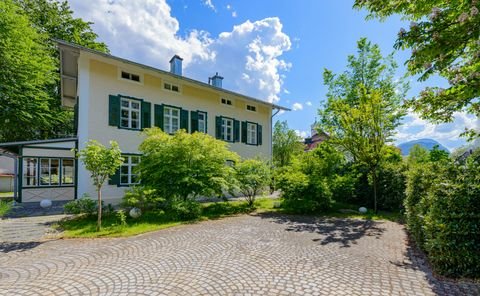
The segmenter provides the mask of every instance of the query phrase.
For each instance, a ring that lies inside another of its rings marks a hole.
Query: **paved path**
[[[422,261],[405,244],[406,237],[401,225],[390,222],[374,222],[358,220],[301,218],[269,215],[249,216],[242,216],[177,227],[129,238],[84,240],[59,240],[7,249],[0,253],[0,295],[480,295],[479,287],[471,284],[457,284],[438,281],[432,278]]]
[[[43,216],[19,218],[12,218],[0,220],[0,252],[2,249],[1,245],[4,243],[23,242],[38,242],[48,238],[54,237],[56,232],[49,226],[67,216],[65,215],[51,215],[47,216]]]

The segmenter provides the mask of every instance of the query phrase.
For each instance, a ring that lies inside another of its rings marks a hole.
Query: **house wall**
[[[207,133],[215,137],[215,116],[231,117],[241,121],[250,121],[262,125],[262,145],[256,146],[238,142],[229,144],[230,149],[236,152],[243,158],[250,158],[258,156],[269,159],[271,155],[271,107],[260,103],[247,101],[241,97],[223,93],[219,90],[210,89],[153,71],[88,53],[82,51],[79,60],[79,129],[78,136],[80,149],[84,147],[86,142],[90,139],[94,139],[106,145],[111,140],[117,141],[123,153],[138,153],[138,147],[144,138],[140,132],[109,126],[109,95],[123,95],[142,99],[151,103],[151,121],[153,127],[154,121],[154,104],[165,104],[180,107],[189,111],[196,110],[207,112]],[[89,179],[89,173],[80,165],[78,176],[78,197],[85,193],[95,196],[95,189]],[[105,185],[102,191],[105,201],[114,203],[120,199],[123,195],[125,188],[109,185]],[[122,70],[141,75],[141,83],[134,82],[119,78]],[[165,81],[180,85],[180,93],[171,92],[162,88]],[[222,97],[233,100],[233,106],[227,106],[220,103]],[[246,103],[257,106],[257,113],[246,110]]]
[[[9,157],[4,156],[0,156],[0,174],[14,174],[14,159]]]
[[[14,186],[14,179],[13,175],[0,175],[0,192],[13,192]]]

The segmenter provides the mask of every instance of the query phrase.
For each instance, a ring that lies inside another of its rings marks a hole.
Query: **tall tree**
[[[289,129],[288,125],[286,121],[277,121],[274,126],[273,137],[273,159],[275,166],[279,167],[283,167],[289,164],[293,156],[303,151],[304,146],[301,141],[301,138],[296,134],[294,130]]]
[[[375,18],[384,19],[394,14],[400,14],[406,19],[412,21],[408,30],[401,28],[395,46],[398,49],[412,48],[411,55],[407,63],[410,74],[420,76],[419,80],[423,81],[435,74],[445,77],[450,85],[445,89],[438,87],[428,87],[417,97],[410,100],[410,106],[424,118],[436,122],[451,122],[455,111],[466,111],[480,118],[480,43],[480,2],[476,0],[419,0],[415,1],[405,0],[382,1],[378,0],[356,0],[354,7],[367,9],[370,13],[369,18]],[[470,130],[465,133],[471,136],[478,135],[479,131]]]
[[[394,75],[397,67],[393,60],[391,55],[384,58],[381,54],[378,45],[372,45],[367,39],[363,38],[358,41],[358,56],[348,56],[348,70],[337,76],[328,70],[324,70],[324,83],[328,86],[327,101],[323,108],[319,110],[320,120],[318,128],[328,133],[330,137],[329,141],[352,156],[353,160],[363,164],[368,168],[374,192],[374,207],[377,212],[377,191],[378,171],[382,162],[389,153],[388,143],[392,141],[395,129],[399,124],[404,112],[401,106],[401,101],[408,87],[401,79],[396,79]]]
[[[30,24],[28,17],[23,14],[20,7],[11,0],[0,1],[0,47],[0,141],[10,141],[38,137],[39,131],[51,129],[53,123],[56,119],[50,108],[52,99],[47,90],[46,85],[54,83],[55,64],[45,44],[47,36],[36,31]]]

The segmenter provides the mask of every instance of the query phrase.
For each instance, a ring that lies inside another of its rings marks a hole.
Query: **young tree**
[[[430,152],[422,146],[418,144],[416,144],[410,149],[409,154],[407,160],[407,162],[410,166],[419,163],[425,163],[429,161],[430,159]]]
[[[247,202],[250,207],[254,205],[255,199],[257,195],[261,193],[270,182],[270,172],[268,164],[264,161],[257,159],[248,159],[240,162],[235,165],[235,175],[240,191],[244,196]]]
[[[424,118],[437,122],[447,122],[453,120],[454,112],[465,111],[480,117],[480,103],[478,99],[480,95],[480,12],[480,2],[476,0],[457,0],[421,1],[399,0],[389,1],[367,0],[356,0],[353,7],[366,9],[371,12],[369,17],[384,19],[394,14],[400,14],[406,19],[412,21],[409,29],[400,29],[395,47],[399,49],[411,48],[412,52],[408,62],[408,68],[411,75],[420,75],[419,80],[423,81],[432,75],[437,74],[446,78],[450,84],[447,89],[436,87],[427,87],[418,97],[411,100],[409,105]],[[473,136],[480,131],[469,130],[467,134]]]
[[[105,146],[94,140],[92,140],[87,143],[86,147],[79,152],[79,158],[84,164],[87,170],[90,171],[92,179],[97,191],[98,202],[97,221],[97,231],[101,231],[102,207],[102,200],[101,189],[104,183],[109,177],[111,175],[113,175],[123,162],[123,160],[120,149],[117,142],[113,141],[110,141],[110,148],[106,148]]]
[[[209,135],[202,133],[189,134],[181,130],[172,135],[166,134],[158,128],[150,128],[143,133],[146,137],[139,148],[143,155],[142,160],[138,167],[142,185],[156,190],[159,195],[169,200],[181,199],[185,201],[200,196],[219,196],[232,186],[233,169],[227,162],[237,162],[239,158],[237,154],[228,150],[227,143],[217,140]]]
[[[273,161],[276,167],[283,167],[289,164],[293,156],[299,153],[303,152],[304,145],[302,144],[301,139],[295,132],[294,130],[288,128],[288,125],[286,121],[277,121],[274,126],[273,137]]]
[[[377,192],[378,170],[381,163],[389,153],[387,144],[392,141],[395,129],[399,124],[401,119],[405,113],[400,105],[408,86],[402,79],[395,79],[394,77],[397,66],[394,62],[391,55],[386,58],[382,56],[378,45],[372,45],[367,39],[363,38],[357,42],[358,56],[348,56],[348,70],[337,76],[327,69],[324,72],[324,83],[328,86],[327,103],[319,112],[320,118],[319,129],[328,133],[330,137],[330,142],[351,155],[354,161],[364,164],[368,168],[374,191],[374,207],[377,212]]]

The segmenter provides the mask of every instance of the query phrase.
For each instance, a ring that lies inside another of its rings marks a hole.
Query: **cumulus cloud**
[[[216,8],[212,2],[212,0],[204,0],[203,3],[203,4],[211,9],[216,12]]]
[[[236,18],[237,16],[237,12],[236,11],[232,11],[232,14],[231,14],[233,18]]]
[[[302,104],[297,102],[298,103],[294,103],[292,106],[292,110],[296,111],[301,110],[303,109],[303,105]]]
[[[295,132],[299,137],[303,138],[303,139],[308,137],[309,135],[310,134],[306,131],[295,130]]]
[[[211,36],[207,31],[193,30],[184,36],[179,35],[179,21],[171,15],[171,9],[165,0],[139,0],[135,1],[119,0],[98,0],[94,6],[87,1],[71,0],[69,2],[76,16],[94,22],[93,28],[99,35],[101,40],[107,43],[112,54],[163,69],[168,69],[168,62],[171,56],[177,54],[184,58],[184,75],[206,82],[208,78],[217,72],[224,77],[223,86],[228,89],[240,92],[270,102],[278,102],[284,77],[281,73],[290,69],[291,65],[280,57],[291,48],[290,37],[283,32],[283,26],[279,18],[275,17],[254,21],[249,20],[234,27],[231,31],[223,32],[216,36]],[[203,1],[211,4],[215,7],[211,1]]]
[[[308,101],[304,104],[307,106],[312,106],[312,102],[310,101]]]
[[[465,139],[459,137],[460,134],[465,131],[465,128],[472,129],[476,129],[480,130],[480,119],[472,115],[462,112],[455,112],[454,121],[449,123],[444,123],[436,125],[420,118],[418,114],[410,112],[405,118],[403,124],[397,128],[396,141],[398,143],[417,139],[430,138],[437,140],[446,146],[450,149],[457,147],[465,142]]]

